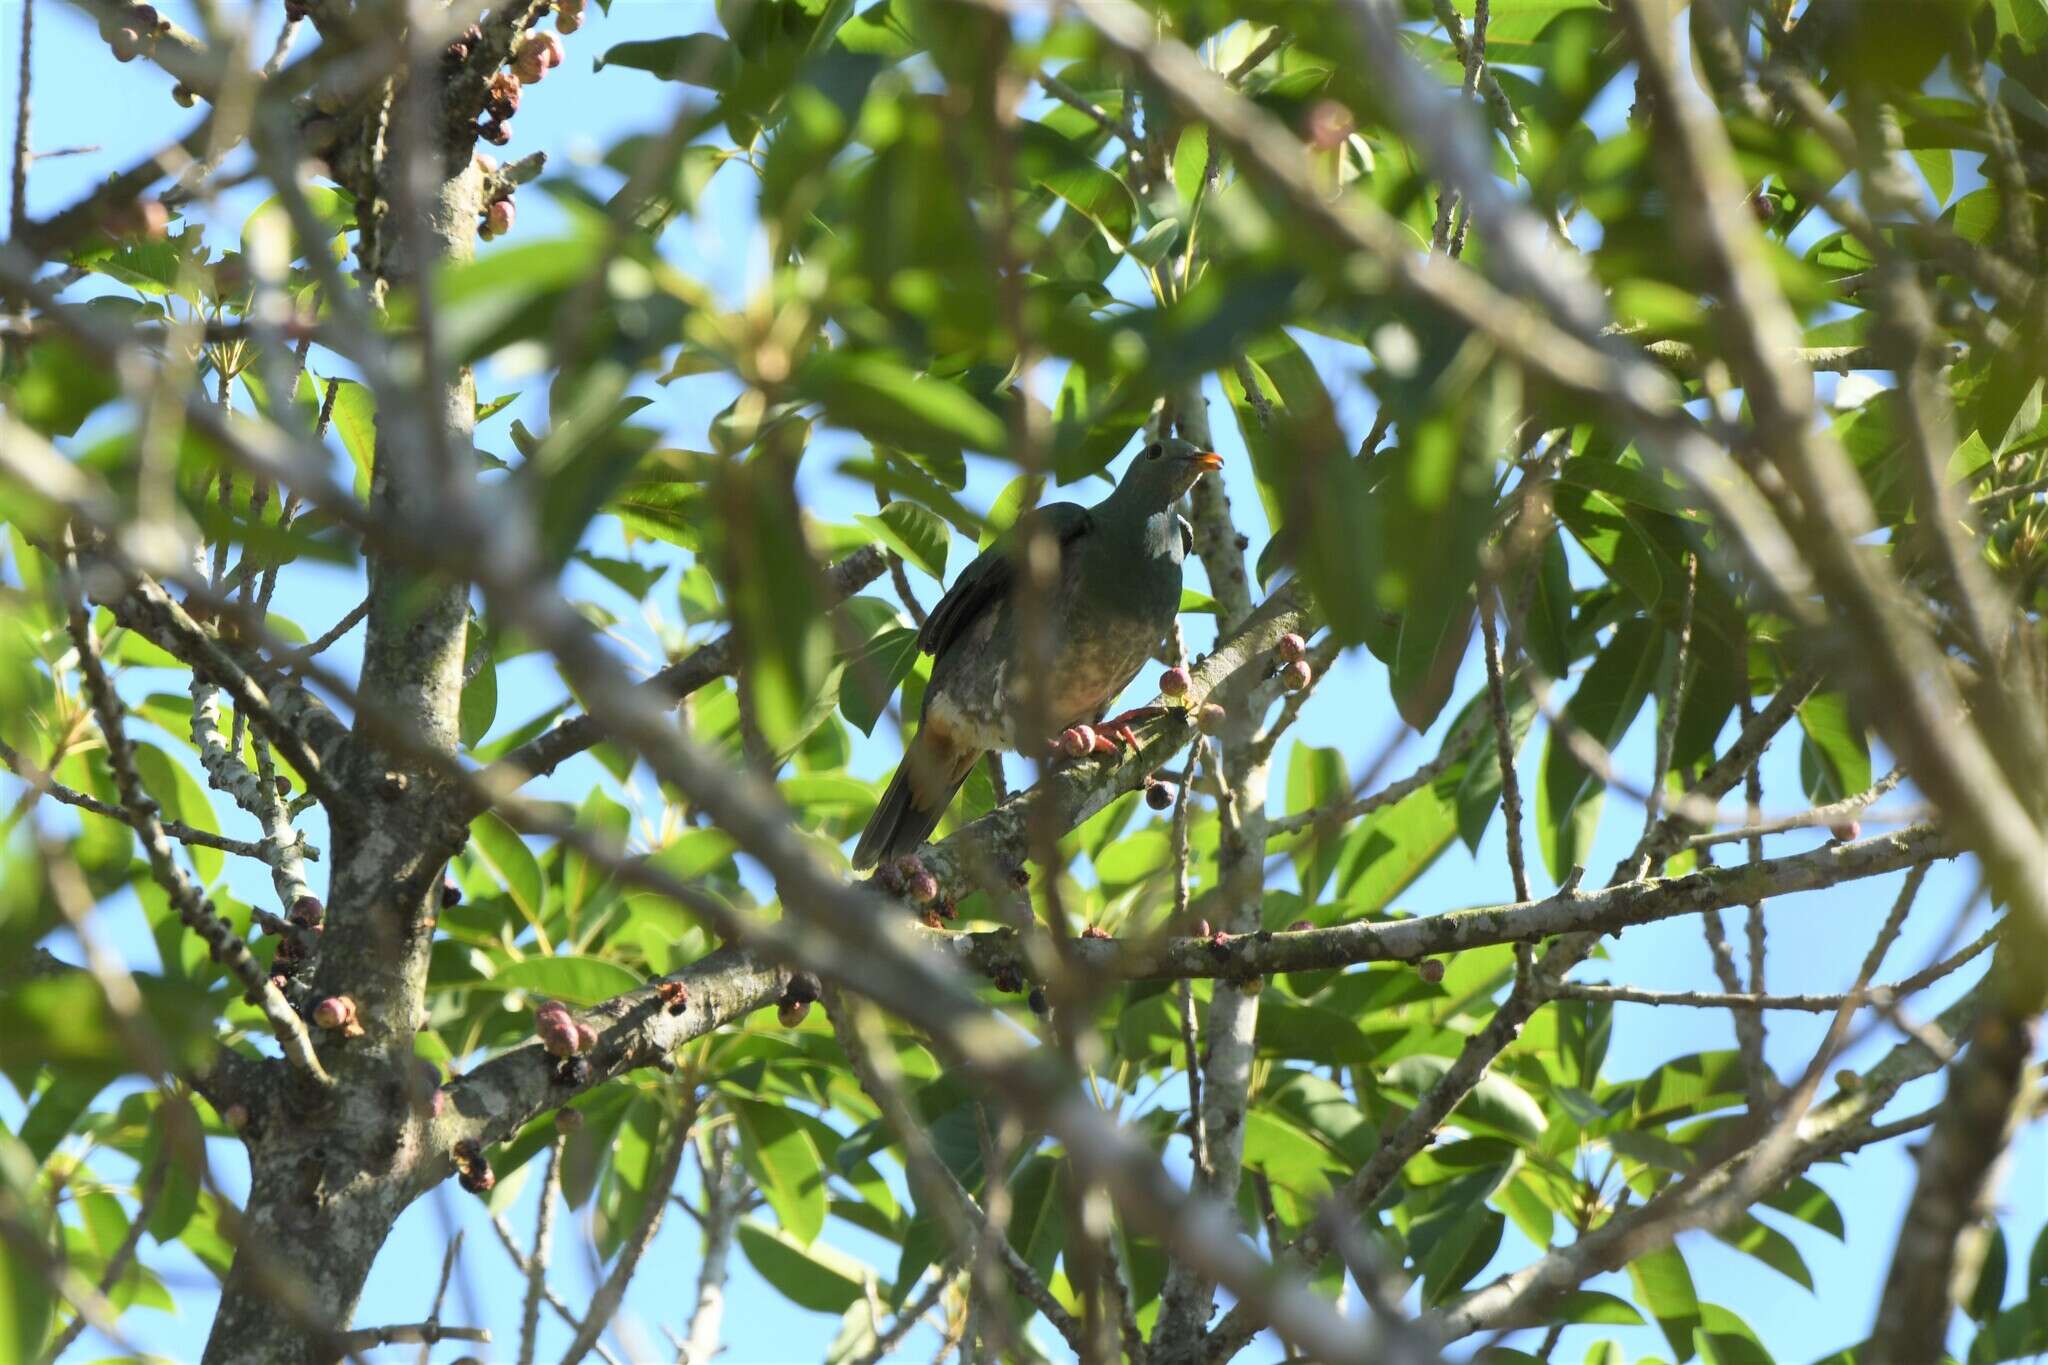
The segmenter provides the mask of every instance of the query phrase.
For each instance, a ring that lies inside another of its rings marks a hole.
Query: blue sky
[[[1912,1175],[1908,1158],[1897,1144],[1815,1172],[1848,1219],[1847,1245],[1780,1219],[1815,1273],[1814,1295],[1700,1233],[1682,1240],[1703,1297],[1737,1309],[1786,1362],[1808,1361],[1858,1340],[1867,1328]],[[39,164],[30,181],[31,211],[47,214],[195,118],[169,101],[170,79],[140,63],[116,66],[85,19],[46,0],[37,13],[35,146],[99,146],[99,152]],[[621,136],[665,124],[682,92],[635,71],[591,72],[592,59],[614,42],[718,27],[711,0],[621,0],[569,40],[569,63],[526,94],[506,157],[546,149],[556,167],[592,161]],[[405,1214],[372,1276],[356,1321],[365,1325],[422,1317],[449,1228],[464,1228],[468,1241],[446,1319],[490,1325],[505,1356],[517,1334],[519,1288],[476,1201],[449,1185]],[[1843,989],[1896,889],[1897,877],[1782,901],[1770,908],[1773,990]],[[662,243],[671,260],[737,303],[763,275],[766,260],[751,220],[751,175],[731,165],[717,175],[696,219],[675,225]],[[723,1360],[760,1363],[817,1359],[838,1330],[838,1320],[791,1307],[734,1255]],[[1357,773],[1397,726],[1382,667],[1360,650],[1339,663],[1299,727],[1302,740],[1341,749]],[[1686,919],[1636,928],[1577,976],[1663,988],[1714,988],[1697,921]],[[1675,1055],[1733,1045],[1726,1013],[1619,1008],[1608,1073],[1632,1077]],[[673,1214],[642,1268],[624,1318],[655,1349],[662,1322],[681,1328],[693,1292],[699,1240],[693,1223]],[[1499,819],[1473,858],[1456,846],[1398,904],[1417,913],[1510,899]],[[136,1344],[178,1360],[196,1359],[212,1312],[210,1281],[193,1262],[157,1256],[182,1304],[176,1316],[138,1310],[126,1322]],[[1886,975],[1904,974],[1933,956],[1974,887],[1968,866],[1941,865],[1929,879],[1915,923],[1893,953]],[[2033,1130],[2017,1144],[2000,1199],[2015,1260],[2022,1262],[2043,1221],[2048,1148]],[[869,492],[830,473],[838,460],[860,453],[858,438],[824,430],[803,467],[806,504],[833,522],[871,509]],[[647,390],[671,444],[703,449],[706,424],[732,394],[721,379],[699,379]],[[310,572],[287,584],[279,608],[315,633],[353,604],[361,590],[338,574]],[[1303,338],[1320,360],[1354,441],[1371,423],[1372,402],[1351,371],[1356,354]],[[1218,393],[1211,407],[1236,506],[1257,549],[1264,536],[1240,438]],[[501,724],[517,723],[559,695],[552,675],[528,658],[501,673]],[[1781,1076],[1803,1066],[1826,1021],[1795,1014],[1773,1018],[1769,1054]],[[1589,866],[1599,875],[1623,854],[1640,828],[1641,810],[1612,795]],[[558,1237],[556,1287],[574,1303],[587,1297],[592,1263],[573,1222]],[[1654,1330],[1573,1329],[1555,1359],[1575,1362],[1599,1336],[1621,1338],[1632,1356],[1668,1354]],[[1766,808],[1781,812],[1802,805],[1795,753],[1784,745],[1765,770]],[[154,963],[133,908],[110,907],[104,932],[140,968]],[[901,752],[886,721],[871,740],[855,736],[855,770],[879,777]],[[594,579],[579,585],[621,616],[621,631],[652,647],[638,604]],[[5,106],[11,110],[20,0],[0,0]],[[554,219],[542,193],[522,192],[516,241],[543,237]],[[550,779],[545,793],[576,798],[601,779],[594,764],[577,762]],[[895,1252],[858,1233],[834,1227],[827,1237],[890,1273]],[[219,245],[231,245],[254,196],[229,195],[211,218]],[[1624,772],[1648,771],[1652,741],[1646,717],[1617,751]],[[966,500],[986,507],[1012,471],[976,461]],[[510,420],[539,411],[529,397],[482,429],[480,444],[503,450]],[[232,1191],[245,1181],[239,1149],[216,1143],[216,1169]],[[267,905],[268,880],[239,868],[229,878],[238,896]],[[1440,733],[1412,739],[1389,776],[1434,753]],[[1493,1271],[1513,1268],[1533,1252],[1511,1228]],[[1903,1094],[1893,1112],[1910,1113],[1940,1096],[1925,1082]],[[1879,1028],[1846,1062],[1867,1061],[1897,1036]],[[486,372],[479,387],[488,396],[519,386],[519,376]],[[93,1361],[111,1349],[89,1332],[68,1359]],[[531,1224],[531,1187],[508,1213],[524,1237]],[[921,1329],[902,1356],[928,1359],[937,1338]],[[1814,834],[1778,837],[1774,853],[1814,846]],[[352,669],[360,635],[336,648],[333,663]],[[542,1358],[567,1338],[545,1317]],[[276,8],[264,5],[257,38],[267,51]],[[1475,650],[1457,693],[1469,696],[1479,680]],[[1190,618],[1190,646],[1206,643],[1208,618]],[[673,576],[651,594],[672,617]],[[1277,1359],[1278,1347],[1263,1341],[1246,1359]],[[226,832],[251,834],[222,802]],[[676,553],[656,545],[640,550],[647,563]],[[0,1118],[17,1119],[19,1102],[3,1097]],[[1061,495],[1093,501],[1085,485]],[[1969,977],[1935,994],[1945,1002]],[[953,546],[955,568],[973,547]],[[919,580],[928,604],[939,585]],[[1537,737],[1523,755],[1533,772]]]

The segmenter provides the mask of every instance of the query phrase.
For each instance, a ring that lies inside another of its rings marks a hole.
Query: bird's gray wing
[[[928,654],[939,655],[985,613],[1007,597],[1016,579],[1016,554],[1020,539],[1014,530],[1003,534],[960,573],[929,615],[918,636],[919,649]],[[1064,552],[1091,528],[1090,510],[1076,503],[1047,504],[1038,510]]]

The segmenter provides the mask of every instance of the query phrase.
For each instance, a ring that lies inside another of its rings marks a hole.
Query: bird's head
[[[1148,514],[1168,510],[1206,473],[1220,470],[1223,462],[1220,456],[1178,439],[1162,439],[1149,442],[1128,466],[1116,491],[1116,499]]]

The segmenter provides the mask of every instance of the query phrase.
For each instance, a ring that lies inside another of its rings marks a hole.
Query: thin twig
[[[539,1321],[539,1308],[546,1294],[546,1283],[552,1246],[554,1212],[561,1186],[561,1160],[565,1139],[559,1132],[549,1147],[546,1159],[532,1251],[525,1266],[527,1288],[522,1310],[518,1358],[519,1365],[531,1365],[534,1357]]]
[[[696,1118],[697,1104],[694,1095],[674,1120],[674,1133],[656,1171],[651,1175],[650,1194],[634,1227],[628,1233],[610,1273],[593,1296],[586,1317],[563,1356],[563,1365],[575,1365],[590,1351],[618,1309],[642,1257],[658,1231],[668,1202],[658,1194],[674,1187]]]

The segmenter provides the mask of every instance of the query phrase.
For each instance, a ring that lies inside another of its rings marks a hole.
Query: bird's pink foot
[[[1100,738],[1110,739],[1135,751],[1141,746],[1133,728],[1133,724],[1153,719],[1166,713],[1166,708],[1155,706],[1145,706],[1132,709],[1101,722],[1095,727]]]

